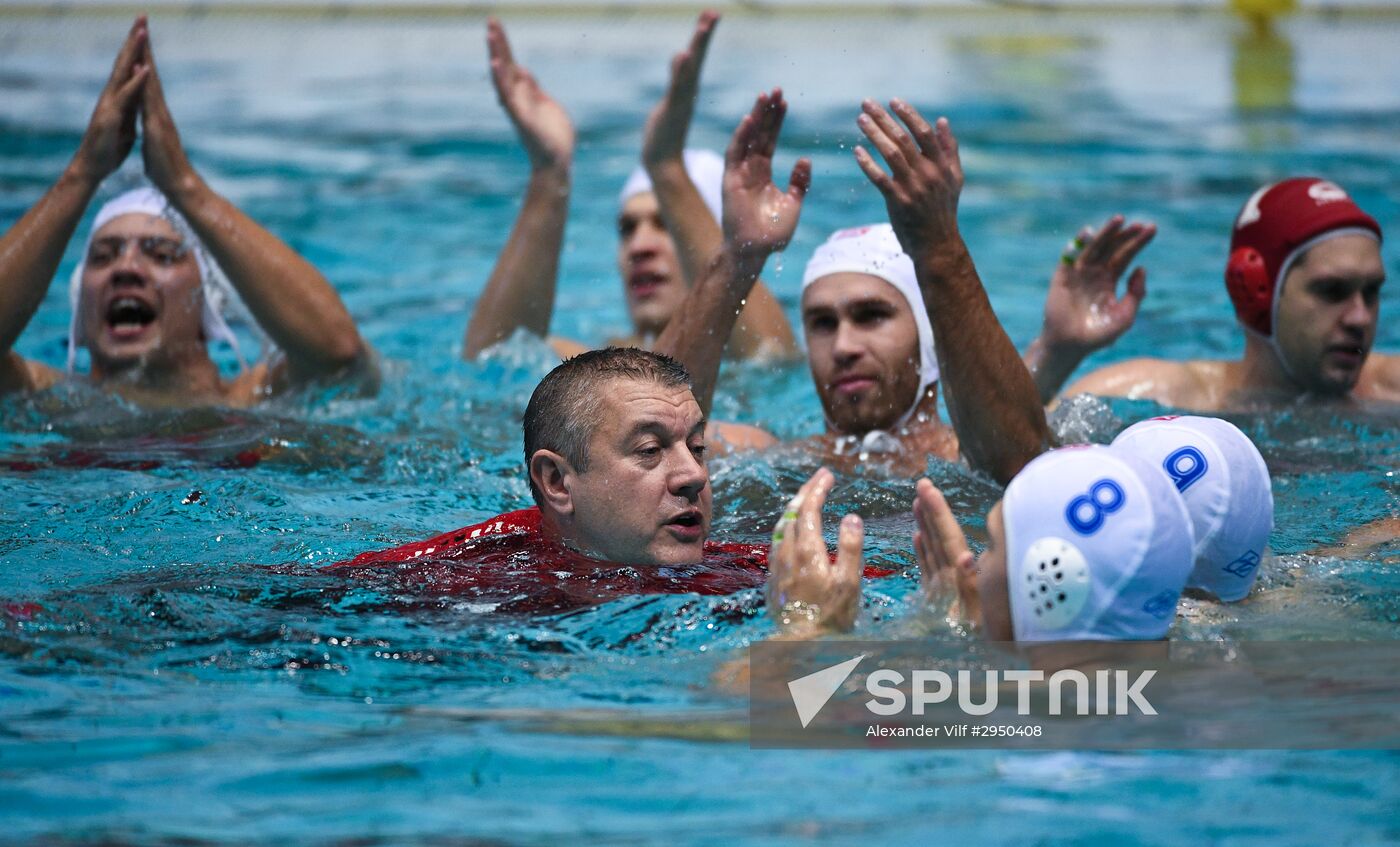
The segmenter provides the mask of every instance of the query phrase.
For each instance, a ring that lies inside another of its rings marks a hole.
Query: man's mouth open
[[[105,316],[106,327],[110,336],[118,340],[126,341],[140,338],[155,321],[157,316],[155,308],[149,303],[136,297],[120,296],[112,299],[108,305]]]
[[[669,280],[665,274],[649,271],[634,271],[628,277],[628,288],[633,299],[642,300],[648,299],[657,293]]]
[[[703,540],[704,534],[703,518],[698,510],[689,510],[672,517],[665,525],[666,530],[679,541],[686,543],[694,543]]]

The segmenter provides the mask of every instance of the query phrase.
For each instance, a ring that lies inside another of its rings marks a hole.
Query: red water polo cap
[[[1265,336],[1271,336],[1277,299],[1285,275],[1300,253],[1320,240],[1350,230],[1368,232],[1379,240],[1382,231],[1376,220],[1360,209],[1341,187],[1330,181],[1309,177],[1288,179],[1259,189],[1246,203],[1235,222],[1226,272],[1227,289],[1241,324]]]

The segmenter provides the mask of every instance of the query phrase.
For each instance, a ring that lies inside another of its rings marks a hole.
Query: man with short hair
[[[1239,361],[1134,359],[1099,369],[1075,382],[1063,395],[1086,393],[1152,400],[1171,407],[1212,411],[1308,398],[1331,401],[1400,402],[1400,357],[1371,353],[1379,318],[1379,294],[1386,275],[1380,251],[1381,227],[1336,184],[1317,178],[1291,178],[1259,189],[1245,204],[1234,225],[1225,282],[1245,337],[1245,354]]]
[[[336,567],[375,572],[409,562],[414,586],[457,594],[465,592],[507,611],[560,611],[626,594],[685,591],[717,594],[764,584],[766,546],[708,542],[713,498],[706,466],[706,406],[713,390],[713,378],[695,385],[682,364],[660,353],[628,348],[609,348],[582,353],[557,366],[534,390],[524,417],[525,462],[535,506],[393,550],[366,553]],[[786,246],[794,230],[810,177],[810,160],[798,160],[786,192],[771,183],[771,163],[785,108],[780,90],[759,97],[736,131],[728,153],[725,209],[726,248],[712,260],[704,285],[712,287],[735,276],[751,287],[770,254]],[[858,552],[863,533],[848,528],[842,545]],[[724,343],[714,341],[716,357]],[[423,568],[436,568],[426,579]]]

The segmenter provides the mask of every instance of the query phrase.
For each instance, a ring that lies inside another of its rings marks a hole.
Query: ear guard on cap
[[[1238,317],[1242,324],[1266,336],[1272,332],[1273,281],[1270,277],[1265,260],[1261,253],[1252,247],[1240,247],[1232,253],[1227,264],[1226,275],[1227,291],[1233,303]]]
[[[1079,549],[1065,540],[1054,537],[1046,537],[1033,542],[1028,548],[1023,559],[1024,583],[1011,589],[1024,592],[1031,604],[1032,612],[1040,626],[1047,630],[1061,629],[1069,625],[1085,606],[1092,591],[1088,563]]]

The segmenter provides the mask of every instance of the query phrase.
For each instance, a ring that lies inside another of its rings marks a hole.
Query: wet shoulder
[[[550,346],[561,359],[567,359],[589,351],[590,347],[574,340],[551,335],[548,340]]]
[[[778,439],[769,432],[754,426],[728,422],[712,422],[707,426],[706,439],[713,447],[722,452],[734,452],[746,450],[759,450],[768,448],[778,443]]]
[[[1356,393],[1362,399],[1390,403],[1400,403],[1400,356],[1389,354],[1372,353],[1362,370]]]
[[[1169,406],[1198,407],[1206,403],[1212,386],[1223,382],[1227,362],[1205,360],[1181,361],[1144,357],[1127,360],[1097,370],[1075,382],[1063,393],[1066,397],[1085,393],[1101,396],[1111,396],[1150,400]]]
[[[63,372],[44,364],[24,358],[17,353],[10,351],[0,361],[0,393],[6,393],[22,391],[40,391],[55,387],[64,377]]]

